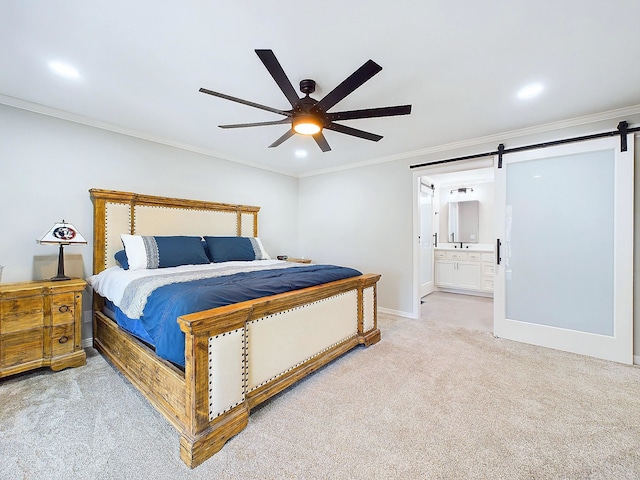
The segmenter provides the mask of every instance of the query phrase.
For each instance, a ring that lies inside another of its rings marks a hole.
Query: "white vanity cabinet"
[[[493,252],[471,251],[459,250],[435,250],[435,283],[438,288],[464,291],[469,293],[488,294],[493,293],[493,265],[492,260],[494,256]]]
[[[482,290],[484,291],[493,293],[494,289],[495,260],[495,254],[492,252],[484,252],[481,254],[482,266]]]

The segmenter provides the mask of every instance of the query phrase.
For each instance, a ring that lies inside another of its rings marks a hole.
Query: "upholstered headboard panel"
[[[260,207],[170,198],[107,190],[91,189],[90,195],[94,205],[94,226],[93,273],[96,274],[109,267],[115,265],[114,254],[123,247],[119,236],[123,233],[138,235],[195,235],[258,236],[258,226],[257,217]]]

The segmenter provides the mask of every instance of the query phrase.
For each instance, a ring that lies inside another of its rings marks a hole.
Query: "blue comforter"
[[[154,290],[148,299],[140,320],[129,319],[121,310],[116,309],[116,319],[118,324],[154,346],[159,356],[184,367],[185,360],[184,355],[185,337],[176,320],[179,316],[236,303],[304,288],[329,282],[361,275],[361,272],[351,268],[329,265],[312,265],[308,266],[238,273],[226,276],[209,278],[162,286]]]

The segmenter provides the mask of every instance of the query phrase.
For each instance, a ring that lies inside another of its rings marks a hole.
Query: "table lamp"
[[[55,281],[68,280],[71,279],[64,274],[64,264],[63,245],[78,245],[87,244],[87,242],[72,224],[68,223],[63,220],[62,222],[54,224],[41,238],[36,241],[41,244],[55,244],[59,245],[59,251],[57,275],[49,280]]]

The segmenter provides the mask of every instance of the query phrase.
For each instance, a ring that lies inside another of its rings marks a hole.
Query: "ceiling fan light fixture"
[[[411,113],[411,105],[401,105],[334,112],[327,112],[333,107],[383,69],[371,59],[366,62],[321,99],[317,100],[309,96],[316,90],[316,81],[307,78],[300,81],[300,90],[305,96],[301,99],[272,50],[264,49],[255,49],[256,53],[290,104],[292,109],[282,110],[204,88],[198,90],[203,93],[277,114],[286,117],[280,120],[224,125],[219,125],[220,128],[237,128],[287,124],[291,127],[268,147],[275,148],[296,134],[311,136],[318,146],[323,152],[330,152],[331,148],[322,132],[325,129],[375,142],[382,140],[382,136],[337,123],[335,121],[406,115]]]
[[[317,117],[313,115],[306,114],[304,115],[300,115],[294,118],[292,122],[293,129],[296,133],[306,135],[314,135],[318,133],[322,130],[322,124],[321,120]]]

